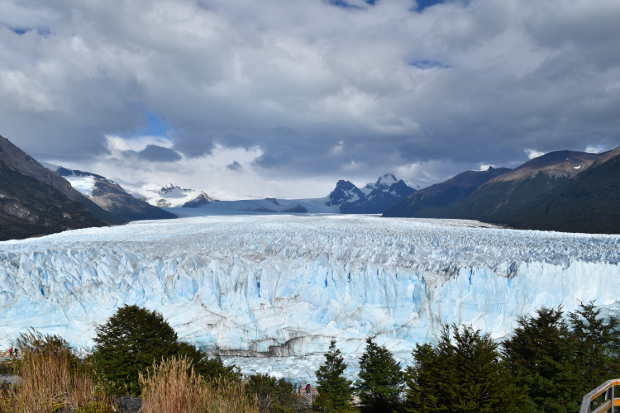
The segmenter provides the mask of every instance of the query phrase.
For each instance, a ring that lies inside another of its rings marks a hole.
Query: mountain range
[[[322,198],[290,199],[269,198],[228,201],[222,201],[211,198],[206,193],[202,193],[195,198],[169,210],[179,216],[189,216],[209,214],[264,213],[336,213],[359,214],[380,214],[398,204],[415,191],[402,180],[398,179],[392,174],[385,174],[377,179],[377,181],[366,185],[361,189],[349,181],[343,180],[338,181],[335,187],[327,196]]]
[[[620,147],[600,154],[569,151],[551,152],[531,160],[512,170],[504,169],[490,169],[484,172],[466,172],[447,181],[419,191],[385,212],[385,216],[473,219],[517,228],[592,233],[620,233]]]
[[[514,169],[492,167],[485,171],[466,171],[446,181],[417,191],[392,174],[386,174],[361,188],[349,181],[340,180],[326,198],[284,199],[271,198],[228,201],[218,201],[204,192],[171,184],[161,187],[152,186],[135,191],[127,191],[114,181],[94,173],[39,163],[0,135],[0,240],[36,236],[72,229],[125,223],[132,220],[173,218],[179,216],[214,214],[271,213],[317,213],[382,214],[388,217],[406,217],[472,219],[516,228],[595,233],[620,233],[620,147],[600,154],[569,151],[551,152],[531,160]]]

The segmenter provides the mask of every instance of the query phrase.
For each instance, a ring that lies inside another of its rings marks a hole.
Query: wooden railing
[[[606,382],[590,392],[583,398],[581,406],[580,413],[604,413],[609,412],[611,413],[620,412],[620,409],[614,409],[614,407],[620,407],[620,398],[616,398],[615,393],[615,387],[620,385],[620,379],[614,379]]]

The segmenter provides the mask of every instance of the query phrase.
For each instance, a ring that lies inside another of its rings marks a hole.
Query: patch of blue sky
[[[339,7],[343,8],[356,9],[362,9],[364,8],[356,4],[352,4],[351,2],[344,0],[327,0],[329,4]],[[369,5],[374,5],[379,1],[377,0],[364,0],[365,3]]]
[[[421,12],[425,9],[431,7],[435,5],[440,4],[445,2],[445,0],[418,0],[416,1],[417,5],[415,9],[417,12]]]
[[[146,126],[138,131],[136,134],[138,136],[166,136],[168,132],[172,129],[171,125],[153,111],[147,110],[145,114],[147,122]]]
[[[416,6],[413,10],[419,13],[423,12],[424,10],[433,6],[445,3],[460,3],[464,6],[468,6],[473,0],[416,0]]]
[[[422,70],[437,69],[447,69],[451,66],[447,64],[440,61],[429,59],[413,59],[408,61],[409,65],[417,68]]]
[[[48,28],[44,28],[22,27],[16,27],[5,25],[7,28],[16,34],[20,36],[24,35],[30,32],[34,31],[41,36],[49,36],[51,33],[49,29]],[[1,23],[0,26],[2,25]]]

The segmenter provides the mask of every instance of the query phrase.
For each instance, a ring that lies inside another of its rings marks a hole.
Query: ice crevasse
[[[512,330],[518,317],[544,306],[562,306],[569,311],[580,303],[594,300],[608,311],[618,311],[620,284],[620,236],[551,233],[490,228],[475,222],[378,218],[373,216],[277,216],[222,216],[135,223],[118,227],[77,230],[35,239],[0,243],[0,346],[6,347],[19,333],[30,327],[64,336],[72,344],[86,348],[92,345],[95,326],[108,318],[120,304],[136,304],[162,312],[183,339],[219,354],[248,372],[260,371],[300,381],[309,381],[331,339],[335,338],[351,363],[350,375],[355,373],[355,359],[363,352],[365,338],[372,335],[406,363],[415,344],[434,340],[444,323],[467,323],[500,339]]]

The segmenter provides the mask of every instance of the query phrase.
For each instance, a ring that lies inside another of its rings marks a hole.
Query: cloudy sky
[[[493,165],[513,166],[543,152],[561,149],[600,151],[620,144],[620,0],[550,0],[526,2],[519,0],[130,0],[0,0],[0,132],[38,159],[97,172],[127,184],[174,183],[202,189],[222,199],[265,196],[296,197],[325,195],[340,177],[362,184],[389,170],[415,186],[425,186],[463,170]]]

